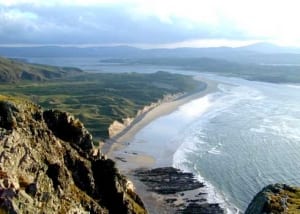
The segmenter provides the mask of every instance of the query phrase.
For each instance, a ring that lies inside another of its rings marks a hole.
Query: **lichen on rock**
[[[102,159],[101,154],[94,158],[91,154],[93,147],[92,137],[81,122],[68,113],[52,110],[44,111],[40,107],[22,99],[10,97],[0,96],[0,213],[146,213],[144,206],[137,195],[126,187],[127,179],[119,173],[111,160]]]
[[[62,112],[57,110],[48,110],[43,112],[43,116],[46,123],[49,129],[53,131],[54,134],[63,140],[72,143],[73,146],[77,146],[81,149],[86,152],[90,152],[92,150],[93,146],[92,135],[85,129],[83,124],[77,119],[73,118],[75,117],[66,112]]]
[[[292,213],[290,214],[300,213],[300,188],[294,187],[284,184],[273,184],[267,186],[260,191],[253,199],[246,210],[245,214],[279,214],[283,213],[285,214]]]

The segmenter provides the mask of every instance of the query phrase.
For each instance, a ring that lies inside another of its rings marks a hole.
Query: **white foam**
[[[210,108],[212,104],[210,100],[211,100],[211,95],[207,95],[203,97],[192,101],[180,107],[179,110],[180,114],[182,114],[186,117],[190,118],[194,118],[199,116],[201,115],[208,110],[209,106]]]
[[[195,101],[195,105],[191,105],[187,109],[180,109],[188,115],[201,115],[201,119],[196,121],[189,128],[187,133],[183,133],[180,139],[182,143],[179,147],[175,153],[173,157],[173,163],[174,167],[178,168],[185,171],[192,171],[185,166],[188,162],[187,155],[196,151],[201,147],[205,146],[207,152],[213,155],[220,155],[221,153],[220,147],[223,145],[220,141],[216,146],[210,147],[206,142],[202,140],[205,136],[205,134],[201,132],[201,127],[205,127],[205,124],[222,113],[227,112],[235,105],[239,103],[244,100],[260,100],[265,99],[265,96],[259,91],[246,86],[232,86],[223,84],[219,84],[220,92],[213,94],[206,98],[201,100],[204,107],[205,111],[202,111],[198,109],[195,109],[189,113],[188,112],[197,106]],[[197,179],[201,182],[206,184],[205,191],[207,194],[207,199],[209,203],[219,203],[226,211],[226,213],[239,213],[239,209],[234,206],[230,205],[230,204],[224,195],[217,191],[210,182],[205,180],[200,174],[201,173],[193,169],[194,173],[196,172]],[[253,129],[253,131],[264,131],[263,129],[257,130]],[[198,111],[198,114],[194,113]]]
[[[252,132],[261,133],[266,133],[266,128],[261,126],[258,128],[250,128],[251,133]]]
[[[191,172],[195,174],[197,180],[198,180],[206,185],[202,188],[203,192],[207,194],[207,199],[206,197],[208,203],[218,203],[227,214],[241,213],[237,207],[231,205],[228,201],[225,196],[216,190],[212,184],[201,176],[201,172],[197,170],[195,165],[189,162],[187,156],[188,154],[193,153],[199,149],[198,146],[205,145],[208,143],[204,141],[203,142],[202,137],[205,137],[205,134],[198,130],[198,134],[195,130],[189,133],[185,133],[182,137],[183,142],[179,148],[178,148],[173,157],[173,167],[178,168],[186,172]],[[221,153],[217,148],[221,147],[223,143],[219,142],[219,143],[208,151],[210,154],[217,155]],[[186,165],[194,165],[192,170]],[[197,133],[197,136],[194,134]]]
[[[216,148],[218,147],[215,147],[211,149],[207,152],[214,155],[218,155],[221,154],[221,151]]]
[[[273,95],[274,91],[274,87],[269,88],[265,85],[263,90],[259,87],[251,87],[250,84],[233,86],[220,83],[219,88],[220,91],[192,101],[182,106],[175,112],[165,117],[161,117],[152,124],[147,127],[147,133],[144,137],[143,131],[139,132],[139,136],[148,138],[152,141],[146,149],[153,152],[153,156],[158,155],[161,147],[166,146],[171,150],[179,146],[173,157],[173,166],[186,171],[190,171],[194,172],[198,179],[206,184],[206,191],[208,194],[208,199],[210,203],[220,203],[228,213],[238,213],[237,209],[232,207],[224,195],[216,190],[209,182],[204,180],[201,176],[201,172],[196,171],[194,168],[190,169],[186,167],[194,165],[188,161],[189,154],[195,154],[196,150],[200,158],[208,155],[212,158],[218,158],[222,155],[226,156],[226,152],[222,147],[228,145],[223,145],[222,138],[217,134],[214,136],[207,136],[206,132],[210,127],[214,127],[214,123],[221,121],[220,118],[234,118],[233,124],[237,121],[241,128],[248,133],[253,132],[243,140],[246,141],[261,132],[264,136],[272,134],[280,135],[284,134],[295,139],[300,136],[299,132],[300,122],[295,124],[295,118],[292,117],[288,118],[289,109],[296,109],[290,106],[283,110],[281,104],[269,102],[269,94]],[[245,121],[239,120],[241,112],[240,109],[246,109]],[[290,129],[294,123],[295,129]],[[276,96],[285,97],[285,96],[275,94]],[[145,145],[140,145],[142,146],[145,151]],[[161,158],[165,158],[163,153]],[[248,120],[254,120],[254,123],[250,121]],[[279,90],[282,94],[282,90]]]
[[[205,111],[201,113],[199,118],[189,126],[179,139],[182,143],[172,158],[174,166],[187,171],[191,171],[195,173],[200,181],[204,182],[207,186],[206,192],[211,203],[221,202],[226,210],[229,206],[227,213],[238,213],[238,209],[232,209],[224,195],[216,190],[209,182],[204,180],[201,176],[201,172],[195,171],[195,168],[186,168],[193,165],[189,162],[189,158],[195,158],[195,151],[199,158],[206,157],[220,159],[220,156],[213,155],[221,155],[224,150],[224,156],[226,156],[226,151],[221,148],[223,144],[219,140],[223,137],[228,137],[225,132],[220,134],[213,135],[215,128],[222,131],[221,126],[229,122],[229,128],[237,129],[236,133],[230,132],[237,140],[243,140],[243,149],[248,147],[247,142],[277,143],[277,139],[282,139],[281,143],[284,142],[296,144],[300,143],[300,117],[299,93],[294,89],[300,86],[289,86],[266,83],[251,82],[244,80],[234,80],[235,86],[223,84],[219,84],[220,91],[210,96],[209,103]],[[234,198],[229,191],[225,187],[224,191],[229,192],[230,198]],[[245,205],[239,201],[235,202],[241,207]],[[206,132],[212,134],[206,137]],[[234,192],[234,197],[240,193]],[[262,141],[255,141],[256,137]],[[218,182],[218,180],[212,180],[212,182]],[[256,143],[253,147],[255,150]],[[228,144],[223,145],[229,147]],[[224,130],[227,130],[225,126]]]
[[[197,180],[200,182],[205,184],[206,185],[202,188],[203,192],[207,194],[207,198],[206,199],[208,203],[215,203],[219,204],[224,211],[228,214],[239,214],[240,212],[238,208],[230,204],[224,195],[219,192],[217,192],[213,185],[202,177],[199,171],[194,167],[195,172],[191,171],[187,166],[186,168],[185,162],[188,160],[184,158],[185,154],[181,152],[183,151],[182,150],[178,150],[174,156],[173,167],[180,169],[185,172],[193,172],[195,175]],[[180,158],[176,158],[175,156],[180,156]],[[185,150],[186,153],[189,150]]]
[[[267,133],[281,137],[284,137],[289,139],[294,140],[300,141],[300,129],[299,131],[300,119],[298,118],[292,117],[288,115],[282,115],[278,116],[274,116],[267,119],[264,119],[260,125],[259,128],[255,129],[255,128],[250,129],[250,131],[254,131],[262,133]]]

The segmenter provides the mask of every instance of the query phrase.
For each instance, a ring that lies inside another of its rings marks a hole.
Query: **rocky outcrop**
[[[61,139],[65,141],[70,142],[72,146],[76,147],[77,149],[79,148],[85,152],[89,152],[93,148],[93,144],[92,135],[86,130],[84,126],[79,120],[74,118],[74,116],[66,112],[61,112],[57,110],[48,110],[43,112],[43,117],[49,129],[57,136]]]
[[[291,213],[300,213],[300,188],[293,187],[283,184],[275,184],[273,185],[269,185],[262,189],[254,198],[249,205],[245,213],[246,214],[277,214],[286,213],[284,214]]]
[[[159,197],[163,199],[167,205],[169,207],[173,210],[169,213],[184,214],[220,214],[225,213],[219,204],[212,203],[208,203],[206,197],[202,195],[206,194],[202,189],[205,185],[196,179],[192,173],[184,172],[181,171],[172,167],[161,167],[163,168],[147,169],[140,169],[135,171],[134,175],[147,186],[149,191],[157,193]]]
[[[125,120],[124,118],[122,122],[117,121],[117,120],[115,121],[109,126],[108,131],[110,137],[113,137],[117,135],[123,131],[125,129],[130,126],[134,119],[135,118],[126,118]]]
[[[146,213],[144,206],[127,179],[118,172],[113,161],[104,159],[101,154],[96,157],[91,155],[93,148],[92,137],[80,122],[67,113],[56,111],[44,111],[38,106],[24,100],[0,96],[0,213]]]
[[[203,187],[204,185],[195,179],[193,173],[182,172],[178,169],[171,167],[164,167],[162,168],[157,168],[149,170],[140,169],[135,171],[135,175],[140,178],[141,181],[147,184],[152,191],[162,194],[172,194],[176,193],[195,189]]]

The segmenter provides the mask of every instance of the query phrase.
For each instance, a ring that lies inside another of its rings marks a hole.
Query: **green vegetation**
[[[295,214],[300,213],[300,191],[299,187],[295,187],[284,184],[272,184],[265,187],[258,193],[256,195],[251,202],[244,214],[254,214],[261,213],[272,214],[270,213],[279,214],[283,213],[290,214]]]
[[[19,96],[30,99],[45,108],[57,109],[70,112],[80,119],[84,123],[86,127],[93,135],[96,140],[108,138],[108,126],[115,120],[122,121],[123,118],[135,116],[138,110],[142,109],[144,106],[157,101],[167,94],[173,94],[181,92],[190,92],[197,89],[199,82],[195,81],[191,77],[163,72],[158,72],[153,74],[124,73],[120,74],[86,74],[78,76],[69,77],[64,79],[54,81],[38,82],[24,82],[16,84],[1,84],[0,87],[1,94]]]
[[[63,67],[50,66],[46,65],[34,64],[25,63],[17,60],[9,59],[4,58],[0,57],[0,82],[17,82],[22,80],[33,81],[31,80],[37,81],[41,81],[51,79],[55,79],[82,73],[80,69],[75,68]]]
[[[282,207],[282,198],[287,198],[287,204],[288,210],[287,208],[286,213],[292,214],[296,214],[300,212],[300,189],[298,188],[292,188],[288,190],[283,190],[276,194],[271,195],[269,196],[270,204],[268,208],[268,209],[274,213],[283,213],[284,211],[284,209]]]

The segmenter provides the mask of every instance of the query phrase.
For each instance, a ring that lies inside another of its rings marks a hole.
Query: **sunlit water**
[[[162,164],[172,146],[178,148],[173,158],[173,165],[179,168],[193,172],[201,180],[208,184],[209,201],[221,202],[225,206],[237,207],[243,211],[257,192],[266,185],[277,182],[295,185],[300,185],[300,87],[295,85],[283,85],[254,82],[238,79],[216,78],[227,83],[219,84],[220,91],[189,103],[170,114],[156,120],[143,129],[136,135],[131,148],[140,151],[145,151],[149,154],[155,156]]]
[[[119,63],[108,63],[100,61],[104,58],[96,57],[40,57],[29,57],[24,59],[31,63],[45,64],[57,66],[75,67],[91,73],[107,73],[105,72],[114,73],[132,72],[145,73],[152,73],[158,71],[165,71],[179,73],[184,73],[188,74],[189,72],[181,70],[173,66],[161,66],[137,64],[131,65],[133,64]]]

